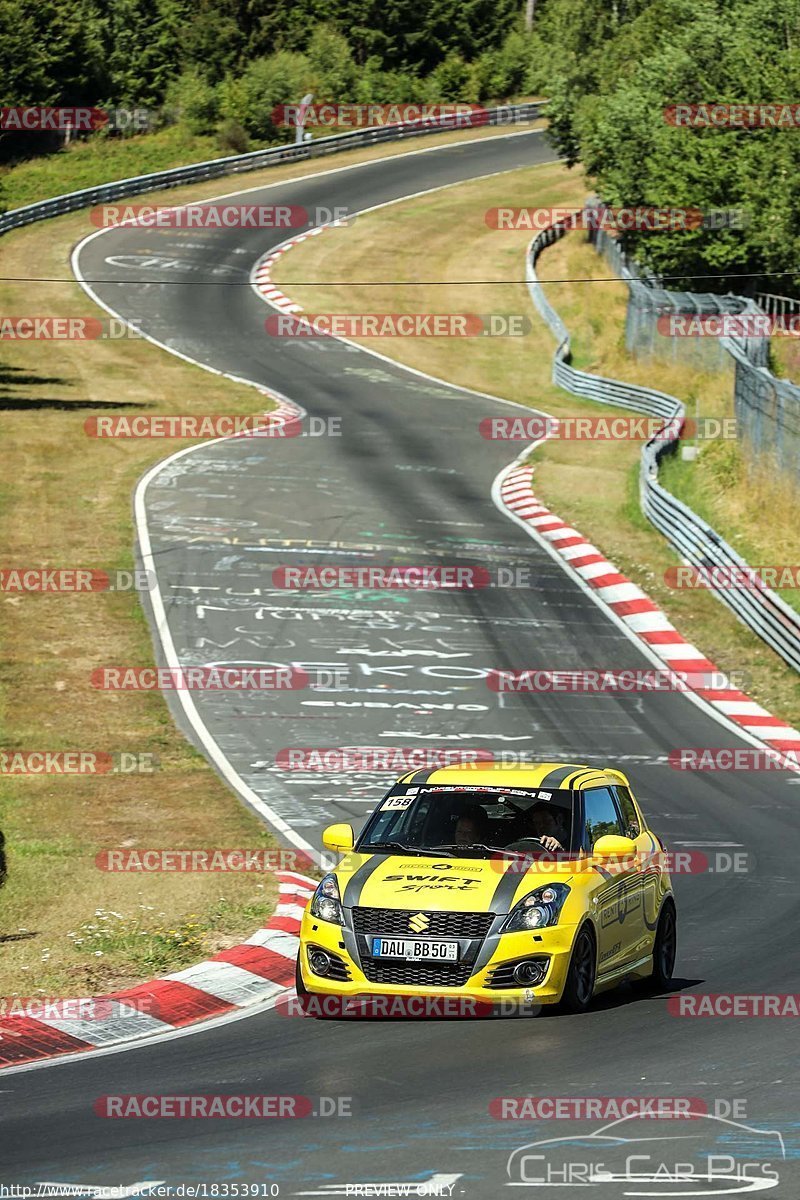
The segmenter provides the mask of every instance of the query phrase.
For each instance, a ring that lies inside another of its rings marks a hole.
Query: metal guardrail
[[[645,272],[623,255],[617,243],[603,228],[590,228],[589,239],[619,275],[625,274],[629,289],[625,337],[626,348],[637,357],[656,353],[660,359],[666,354],[700,370],[734,368],[733,391],[738,434],[753,456],[768,456],[781,471],[800,477],[800,387],[788,379],[777,378],[769,368],[770,338],[753,332],[720,337],[665,337],[658,331],[658,317],[673,314],[747,314],[768,323],[770,318],[800,322],[800,303],[789,298],[760,292],[755,300],[733,294],[699,293],[665,289],[657,278]],[[601,202],[592,200],[591,207],[602,208]]]
[[[800,311],[800,300],[771,293],[756,293],[756,298],[761,309],[770,315],[783,317],[797,315]]]
[[[72,192],[0,214],[0,235],[16,228],[83,208],[157,190],[256,170],[287,162],[300,161],[354,148],[452,130],[521,123],[541,117],[546,100],[514,105],[506,105],[482,110],[475,114],[456,114],[347,132],[296,145],[279,146],[128,178]]]
[[[748,572],[748,563],[691,509],[657,482],[660,459],[677,448],[685,416],[684,406],[677,398],[655,390],[594,375],[571,366],[569,331],[545,295],[534,266],[542,251],[565,235],[575,224],[566,219],[542,231],[532,240],[527,257],[526,276],[532,301],[558,341],[553,363],[552,381],[568,392],[592,400],[665,418],[663,427],[642,447],[640,473],[640,501],[643,512],[690,566]],[[730,588],[712,588],[714,595],[796,670],[800,670],[800,615],[767,587]],[[621,257],[617,265],[622,278],[630,285],[633,277]],[[743,349],[737,352],[746,359]]]

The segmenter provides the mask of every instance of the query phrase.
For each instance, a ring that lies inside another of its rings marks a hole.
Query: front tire
[[[580,930],[573,949],[561,1003],[562,1008],[567,1012],[578,1013],[586,1011],[590,1005],[593,996],[596,976],[596,944],[590,925],[586,924]]]
[[[307,989],[302,976],[299,953],[296,963],[295,976],[295,987],[299,1006],[304,1013],[308,1012],[310,1006],[309,1002],[312,994]],[[302,953],[302,946],[299,951]]]

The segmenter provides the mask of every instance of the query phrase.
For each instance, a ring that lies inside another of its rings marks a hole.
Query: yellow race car
[[[672,975],[676,949],[676,910],[663,844],[649,829],[625,775],[616,769],[553,763],[498,765],[477,763],[404,774],[373,811],[357,841],[350,825],[336,824],[324,830],[323,845],[344,857],[320,882],[303,915],[296,978],[298,997],[308,1004],[308,997],[455,996],[489,1004],[561,1004],[570,1011],[584,1011],[596,993],[626,980],[646,980],[656,989],[666,988]]]

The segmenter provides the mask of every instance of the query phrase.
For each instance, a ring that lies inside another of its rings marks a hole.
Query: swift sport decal
[[[383,878],[385,883],[398,883],[402,885],[392,890],[399,892],[431,890],[466,891],[471,890],[478,886],[480,881],[475,879],[463,879],[438,873],[426,874],[407,874],[388,875]]]

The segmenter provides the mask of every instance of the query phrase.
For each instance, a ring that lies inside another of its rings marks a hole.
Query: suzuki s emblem
[[[419,934],[427,930],[430,924],[430,919],[424,913],[418,913],[409,918],[409,927],[411,931]]]

